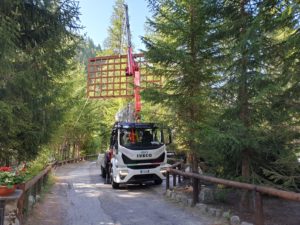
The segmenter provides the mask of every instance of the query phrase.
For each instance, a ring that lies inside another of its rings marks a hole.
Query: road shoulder
[[[55,184],[51,187],[49,192],[45,194],[45,195],[40,201],[35,204],[31,212],[30,211],[30,215],[25,221],[24,225],[60,225],[64,224],[65,212],[64,201],[66,197],[65,185],[59,178],[55,178]]]

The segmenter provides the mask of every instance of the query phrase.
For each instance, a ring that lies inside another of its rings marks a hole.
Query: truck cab
[[[113,188],[118,188],[120,184],[124,184],[143,183],[147,181],[152,181],[156,184],[161,184],[166,174],[166,170],[169,165],[167,163],[167,158],[166,145],[171,143],[171,137],[169,129],[164,129],[153,123],[141,123],[115,122],[111,135],[110,148],[112,152],[112,157],[110,163],[110,171],[106,173],[110,176],[110,180]]]

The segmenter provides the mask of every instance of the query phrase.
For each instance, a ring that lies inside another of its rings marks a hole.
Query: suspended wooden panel
[[[134,93],[133,82],[133,76],[126,76],[125,72],[127,64],[127,55],[115,55],[113,56],[105,56],[90,58],[88,64],[87,94],[88,98],[108,98],[125,97],[123,98],[133,97]],[[135,60],[139,65],[141,77],[141,89],[152,87],[160,87],[162,82],[160,77],[155,77],[148,73],[148,66],[147,62],[145,62],[143,54],[134,54]]]

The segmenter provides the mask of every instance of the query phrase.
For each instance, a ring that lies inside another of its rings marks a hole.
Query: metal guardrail
[[[198,198],[199,194],[199,181],[206,181],[211,183],[220,184],[230,187],[247,190],[255,192],[254,198],[255,222],[256,225],[264,225],[263,205],[262,194],[266,194],[278,197],[286,200],[299,201],[300,203],[300,193],[293,192],[280,190],[275,188],[267,187],[259,185],[255,185],[247,183],[238,182],[230,180],[222,179],[189,172],[184,172],[180,170],[183,166],[182,162],[176,163],[171,167],[167,169],[166,180],[166,189],[170,189],[170,174],[174,175],[173,176],[173,187],[177,186],[176,185],[176,176],[178,176],[178,182],[181,183],[181,177],[192,178],[193,180],[193,205],[199,202]]]

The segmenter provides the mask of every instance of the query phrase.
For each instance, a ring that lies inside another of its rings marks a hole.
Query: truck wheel
[[[163,180],[159,179],[160,180],[154,180],[154,184],[157,185],[158,185],[162,184]]]
[[[106,178],[106,173],[105,169],[101,166],[101,174],[102,178]]]
[[[110,178],[112,179],[112,188],[114,189],[118,189],[119,187],[119,183],[114,182],[113,179],[114,178]]]
[[[111,184],[113,189],[118,189],[119,187],[119,183],[114,182],[113,178],[113,174],[111,166],[110,169],[110,176]]]

